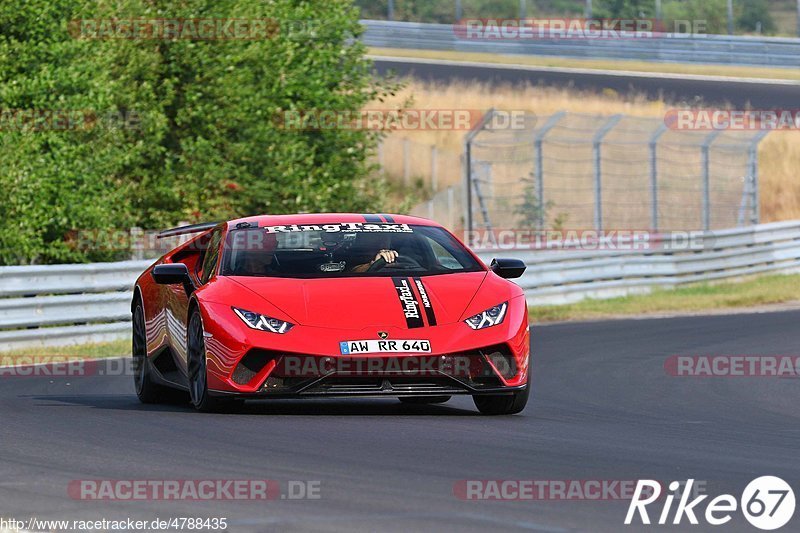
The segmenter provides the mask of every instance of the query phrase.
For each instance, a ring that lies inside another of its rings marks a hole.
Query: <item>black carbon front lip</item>
[[[333,373],[324,376],[290,386],[269,390],[261,389],[252,393],[241,393],[217,391],[209,391],[215,395],[248,398],[292,398],[315,397],[403,397],[442,395],[458,395],[509,394],[526,389],[526,385],[511,387],[484,385],[466,382],[443,373],[427,377],[397,375],[387,376],[358,376]]]

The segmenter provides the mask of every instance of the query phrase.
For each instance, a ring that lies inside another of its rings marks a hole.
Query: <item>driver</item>
[[[236,269],[235,275],[248,276],[263,276],[275,271],[277,264],[275,257],[275,251],[277,247],[277,239],[275,235],[270,234],[266,234],[262,242],[256,243],[248,243],[244,250],[239,252],[241,256]]]
[[[377,233],[373,234],[365,234],[361,236],[359,244],[363,245],[367,249],[377,250],[376,254],[370,262],[354,266],[350,271],[357,273],[364,273],[377,261],[383,259],[387,264],[391,264],[395,262],[399,256],[398,252],[390,248],[390,238],[388,234],[384,233]]]

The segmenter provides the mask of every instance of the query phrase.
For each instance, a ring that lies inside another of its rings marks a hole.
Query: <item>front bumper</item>
[[[334,376],[329,376],[268,390],[264,389],[254,393],[243,393],[224,391],[209,391],[213,396],[237,397],[249,399],[323,397],[401,397],[455,395],[487,395],[508,394],[524,390],[527,385],[512,387],[474,387],[449,377],[427,379],[411,378],[345,378]]]
[[[407,396],[499,394],[523,390],[529,381],[530,344],[526,308],[522,298],[521,305],[511,305],[504,324],[479,331],[471,330],[466,324],[456,323],[413,329],[387,329],[390,339],[429,339],[433,353],[338,355],[339,342],[344,340],[374,338],[380,327],[372,326],[359,331],[344,331],[328,328],[297,326],[288,334],[280,335],[245,329],[238,319],[230,320],[230,312],[221,312],[204,319],[206,326],[213,324],[206,339],[209,390],[212,394],[245,397],[378,396]]]

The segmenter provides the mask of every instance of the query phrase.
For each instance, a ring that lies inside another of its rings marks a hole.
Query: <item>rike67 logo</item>
[[[772,476],[764,476],[751,481],[744,490],[739,501],[731,494],[722,494],[707,502],[704,513],[700,512],[701,505],[709,495],[700,495],[690,501],[694,479],[689,479],[681,491],[683,484],[677,481],[670,482],[668,488],[671,493],[666,495],[661,511],[657,518],[657,524],[664,525],[670,523],[678,526],[685,517],[690,524],[695,525],[699,524],[698,515],[705,519],[706,523],[715,526],[724,525],[730,521],[739,508],[748,522],[759,530],[775,530],[787,524],[791,519],[795,510],[795,495],[790,485],[780,478]],[[647,507],[657,501],[662,495],[662,486],[657,480],[639,480],[624,522],[627,526],[632,524],[637,513],[642,524],[649,525],[651,520]],[[679,500],[673,514],[672,507],[676,496]]]

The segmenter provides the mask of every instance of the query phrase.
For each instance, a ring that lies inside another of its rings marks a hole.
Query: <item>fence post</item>
[[[595,211],[594,215],[595,229],[599,232],[603,230],[602,191],[602,173],[601,148],[603,139],[623,117],[620,113],[611,117],[598,131],[595,135],[593,141],[594,164]]]
[[[388,0],[387,16],[387,20],[389,21],[393,21],[394,19],[394,0]]]
[[[143,229],[139,227],[130,227],[130,243],[131,247],[130,252],[131,253],[130,260],[143,260],[145,257],[145,235]]]
[[[568,112],[562,111],[551,116],[539,131],[535,134],[534,139],[536,163],[536,177],[537,199],[537,204],[539,212],[539,229],[544,230],[546,219],[544,193],[543,147],[543,142],[546,136]]]
[[[405,186],[409,186],[410,182],[410,142],[408,138],[403,138],[403,177]]]
[[[702,145],[703,182],[703,210],[702,214],[703,220],[703,227],[704,231],[710,231],[711,221],[710,212],[711,208],[710,189],[710,148],[714,141],[722,133],[722,129],[713,132],[707,136]]]
[[[447,208],[449,225],[448,228],[452,230],[454,227],[454,190],[453,186],[449,186],[447,190],[447,196],[446,194],[447,202]]]
[[[438,151],[436,146],[432,144],[431,149],[431,188],[434,193],[438,191]]]
[[[750,172],[752,201],[751,223],[755,225],[760,223],[760,181],[759,170],[758,149],[760,144],[769,133],[768,129],[758,133],[751,144],[749,151],[749,168]]]
[[[727,29],[728,35],[734,35],[734,25],[733,0],[727,0]]]
[[[472,196],[472,143],[475,138],[485,127],[490,121],[495,113],[495,109],[491,108],[482,118],[480,122],[465,136],[464,145],[464,183],[465,205],[465,230],[471,233],[473,229]]]
[[[658,161],[657,150],[659,139],[668,129],[665,123],[661,123],[656,131],[650,139],[650,165],[651,209],[651,230],[657,233],[659,228],[658,201]]]

